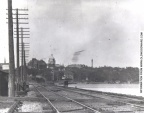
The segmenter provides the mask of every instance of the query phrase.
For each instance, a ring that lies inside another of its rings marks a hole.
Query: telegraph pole
[[[16,15],[15,19],[14,17],[13,19],[16,21],[12,24],[16,24],[16,28],[13,28],[17,30],[13,31],[17,33],[13,34],[16,36],[14,38],[18,39],[17,40],[17,84],[19,84],[18,86],[20,85],[21,84],[22,85],[24,81],[24,79],[23,79],[25,75],[23,74],[25,73],[24,70],[25,72],[24,65],[24,44],[23,39],[25,38],[29,38],[28,34],[29,35],[31,35],[27,33],[29,32],[28,29],[30,28],[24,28],[21,26],[20,25],[24,24],[28,24],[28,22],[24,21],[29,19],[25,17],[22,17],[27,15],[29,15],[22,11],[28,11],[28,9],[12,9],[17,12],[12,15]],[[20,63],[20,58],[19,53],[21,52],[21,71],[20,69],[20,65],[19,61]],[[20,45],[19,40],[21,37],[21,50],[20,49]],[[19,89],[17,86],[18,91]]]
[[[21,57],[22,55],[21,64],[21,82],[23,82],[23,63],[24,59],[23,61],[24,53],[24,49],[23,45],[24,47],[23,40],[23,28],[21,28],[21,42],[22,46]]]
[[[9,43],[9,70],[8,85],[8,96],[10,97],[14,97],[15,95],[15,86],[14,88],[15,84],[14,86],[15,82],[15,71],[14,56],[14,51],[13,36],[13,25],[12,10],[12,0],[8,0],[8,29]]]
[[[12,95],[11,92],[16,92],[11,90],[10,89],[11,89],[15,88],[14,87],[15,81],[16,78],[17,88],[17,92],[19,89],[20,81],[23,82],[22,77],[23,79],[23,55],[24,57],[23,53],[23,49],[22,52],[22,63],[21,70],[22,68],[21,73],[22,74],[20,77],[20,70],[19,65],[20,67],[19,58],[19,51],[20,53],[19,46],[19,40],[20,36],[19,35],[21,31],[22,41],[23,42],[23,38],[29,38],[29,36],[27,36],[31,34],[24,34],[22,33],[24,32],[26,33],[30,31],[26,31],[20,30],[19,25],[26,24],[28,24],[28,22],[22,22],[19,20],[26,20],[29,18],[21,17],[22,16],[29,15],[25,13],[19,13],[19,11],[28,11],[28,9],[12,9],[12,0],[8,0],[8,10],[7,8],[8,12],[8,20],[7,24],[8,22],[9,36],[9,66],[10,70],[9,81],[9,95]],[[16,24],[16,28],[15,27],[14,29],[16,29],[15,33],[16,32],[16,34],[14,34],[15,35],[17,35],[14,38],[17,38],[17,51],[16,49],[17,53],[17,76],[15,76],[15,72],[14,68],[15,70],[14,59],[14,49],[13,44],[13,24]],[[15,15],[16,17],[14,18],[11,16]],[[24,29],[30,29],[28,28],[21,28]],[[16,13],[13,13],[13,11],[16,11]],[[12,21],[15,20],[14,22]],[[23,45],[23,43],[21,44]]]
[[[24,79],[23,77],[24,81],[27,81],[27,77],[26,66],[26,58],[25,49],[24,52]]]
[[[21,90],[20,89],[19,85],[20,83],[20,76],[19,63],[19,24],[18,13],[18,9],[16,9],[16,29],[17,43],[17,91]]]
[[[29,44],[31,43],[24,43],[24,42],[22,43],[24,44],[20,43],[19,48],[21,48],[20,52],[22,52],[22,50],[22,46],[23,48],[24,53],[25,51],[25,55],[24,54],[23,59],[24,61],[24,56],[25,56],[25,63],[27,59],[26,58],[30,57],[29,56],[29,50],[27,50],[31,47],[30,46]],[[22,53],[21,54],[20,58],[21,57],[22,60]],[[24,63],[23,62],[23,64],[24,64]]]

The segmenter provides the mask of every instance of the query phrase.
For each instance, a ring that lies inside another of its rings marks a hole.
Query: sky
[[[13,0],[13,8],[28,8],[29,18],[30,35],[30,39],[24,41],[30,43],[30,52],[29,59],[34,58],[41,59],[47,62],[52,53],[55,59],[56,59],[56,63],[65,65],[72,64],[83,64],[91,66],[91,58],[94,62],[94,67],[104,66],[121,67],[129,67],[127,66],[135,67],[139,67],[140,58],[140,32],[144,32],[144,6],[143,8],[144,0]],[[7,29],[6,18],[7,0],[0,0],[0,15],[1,13],[0,22],[0,52],[1,50],[0,58],[0,62],[3,62],[5,57],[8,63],[8,35]],[[79,51],[83,51],[76,55],[75,53]],[[76,56],[76,60],[72,60],[75,58]]]

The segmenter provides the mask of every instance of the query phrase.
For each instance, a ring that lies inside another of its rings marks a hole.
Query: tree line
[[[90,82],[95,82],[116,83],[138,83],[139,79],[139,70],[138,68],[130,67],[123,68],[117,67],[113,67],[103,66],[105,67],[100,67],[96,68],[88,67],[79,68],[73,67],[67,67],[66,70],[68,70],[72,72],[73,72],[74,80],[74,81],[81,82],[85,81]]]
[[[73,79],[72,81],[77,82],[91,82],[112,83],[138,83],[139,79],[139,69],[136,67],[128,67],[124,68],[116,67],[110,67],[106,66],[102,67],[98,67],[94,68],[85,66],[86,67],[77,68],[79,67],[64,67],[64,70],[62,71],[60,71],[56,69],[54,71],[50,69],[46,68],[48,69],[39,70],[35,69],[29,69],[29,74],[32,74],[33,76],[40,75],[44,77],[51,82],[53,74],[54,73],[55,82],[57,80],[61,80],[65,73],[65,71],[70,71],[72,73]]]

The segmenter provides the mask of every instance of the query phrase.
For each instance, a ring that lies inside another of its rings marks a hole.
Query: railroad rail
[[[110,95],[106,94],[101,94],[94,91],[85,90],[81,89],[73,88],[56,87],[58,86],[48,85],[49,86],[37,84],[33,84],[39,93],[41,95],[46,99],[51,107],[52,111],[55,113],[64,113],[62,112],[71,113],[144,113],[144,107],[143,102],[144,104],[143,98],[142,100],[135,98],[134,99],[132,98],[127,97]],[[74,107],[71,109],[67,109],[67,105],[70,104]],[[62,104],[66,105],[65,109],[62,109],[61,104]],[[77,107],[80,106],[82,107]],[[74,108],[75,107],[77,108]]]
[[[126,99],[130,99],[136,101],[142,101],[143,100],[144,102],[144,98],[136,96],[128,95],[124,94],[120,94],[107,92],[95,91],[82,89],[69,87],[71,88],[68,89],[74,89],[80,91],[78,90],[85,92],[89,92],[87,91],[92,92],[93,92],[97,93],[101,95],[105,95],[108,96],[106,95],[113,97],[121,98]],[[63,87],[59,86],[57,86],[61,88]]]
[[[15,113],[16,110],[17,112],[17,109],[20,103],[20,101],[15,101],[17,102],[14,102],[12,106],[10,108],[7,113]]]
[[[102,99],[110,100],[111,101],[111,99],[112,99],[112,101],[118,101],[119,102],[127,105],[129,105],[133,107],[136,107],[137,109],[142,108],[144,112],[144,101],[141,100],[140,99],[135,99],[135,98],[133,99],[133,98],[129,98],[129,97],[117,96],[117,95],[109,95],[108,94],[106,95],[103,93],[103,95],[98,95],[98,94],[92,95],[92,94],[83,93],[79,91],[82,91],[82,89],[78,89],[78,91],[75,90],[74,88],[73,89],[69,89],[69,88],[58,87],[58,89],[66,90],[67,91],[73,92],[81,95],[89,96],[89,97],[101,98]],[[138,101],[138,103],[140,103],[143,104],[143,105],[139,105],[139,104],[130,103],[134,101],[137,103],[136,101]],[[127,100],[124,100],[124,99],[128,99],[128,101],[131,101],[131,102],[127,102]],[[84,90],[84,91],[89,92],[87,90]],[[112,97],[112,98],[108,98],[108,97]],[[104,96],[103,95],[104,95]]]
[[[48,89],[43,86],[36,86],[38,87],[35,86],[34,86],[39,93],[47,100],[50,105],[52,109],[55,113],[68,112],[69,112],[73,111],[78,112],[78,110],[83,110],[84,108],[89,110],[93,113],[103,113],[101,112],[100,112],[97,110],[89,106],[85,105],[82,103],[68,97],[64,96],[60,94],[58,94],[53,91]],[[49,97],[45,95],[41,92],[43,91],[41,91],[37,88],[39,87],[43,88],[47,91],[52,93],[53,94],[58,96],[60,96],[56,98],[61,98],[61,97],[67,100],[63,100],[63,102],[67,103],[67,101],[69,105],[69,101],[72,105],[72,101],[74,104],[80,105],[78,106],[82,106],[81,107],[77,109],[72,109],[63,111],[57,110],[59,109],[55,106],[57,105],[53,105],[55,104],[49,100],[51,99],[47,98]],[[87,113],[89,112],[84,110],[83,113],[85,112]]]
[[[39,91],[37,87],[33,85],[38,92],[43,96],[41,97],[44,97],[50,105],[52,109],[55,113],[60,113],[56,107],[52,104],[48,97],[47,97],[43,94],[42,93],[41,91],[40,93],[40,89]]]
[[[123,103],[137,107],[139,107],[144,108],[144,100],[137,99],[133,98],[120,96],[114,95],[108,95],[107,93],[107,96],[104,92],[103,94],[104,96],[96,94],[97,95],[94,95],[90,94],[92,95],[84,93],[76,91],[77,90],[71,89],[60,87],[56,87],[59,89],[60,89],[72,92],[83,95],[93,97],[105,99],[110,100],[108,99],[113,99],[113,101],[118,101],[122,103]],[[139,103],[143,103],[143,105],[134,104],[129,102],[125,102],[127,101],[136,101],[134,102],[138,101]],[[108,97],[112,97],[113,98],[108,98]],[[79,90],[81,90],[80,88]],[[128,100],[125,100],[126,99]]]
[[[96,98],[104,99],[110,101],[121,103],[121,104],[126,106],[127,104],[128,106],[129,107],[133,110],[130,110],[126,111],[126,110],[122,112],[127,113],[127,112],[136,113],[131,111],[137,111],[143,113],[144,111],[144,107],[143,105],[144,101],[139,99],[137,99],[133,98],[135,99],[127,97],[119,96],[115,95],[117,96],[112,95],[112,97],[110,94],[110,97],[107,93],[107,95],[98,95],[97,93],[93,94],[82,93],[81,89],[78,90],[77,88],[78,91],[75,90],[75,88],[69,89],[70,88],[56,87],[51,88],[56,90],[60,89],[59,90],[67,91],[75,93],[86,96]],[[89,92],[88,90],[87,92]]]

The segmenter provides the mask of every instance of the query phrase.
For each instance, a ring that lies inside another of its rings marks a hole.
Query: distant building
[[[60,71],[64,71],[64,65],[56,64],[55,65],[55,69]]]
[[[0,70],[4,70],[8,71],[9,69],[9,63],[0,63]]]
[[[6,63],[6,59],[4,57],[4,63],[0,63],[0,70],[9,71],[9,63]]]
[[[46,69],[47,67],[46,61],[45,63],[43,60],[39,60],[41,61],[38,61],[38,68],[41,69]]]
[[[9,69],[9,63],[4,64],[2,66],[2,70],[4,70],[8,71]]]
[[[74,79],[74,75],[71,71],[67,70],[64,71],[64,76],[61,78],[64,79],[73,80]]]
[[[8,73],[4,71],[0,70],[0,96],[8,96]]]
[[[80,68],[87,67],[85,65],[79,64],[73,64],[66,66],[69,67],[75,67]]]
[[[41,69],[46,69],[47,68],[47,64],[42,60],[37,60],[36,58],[32,58],[32,59],[28,64],[28,68],[32,69],[30,68]]]
[[[56,62],[54,56],[53,58],[53,54],[52,54],[48,61],[48,68],[54,69],[55,67]]]
[[[28,68],[34,68],[38,69],[38,60],[36,58],[32,58],[32,59],[28,64]]]

